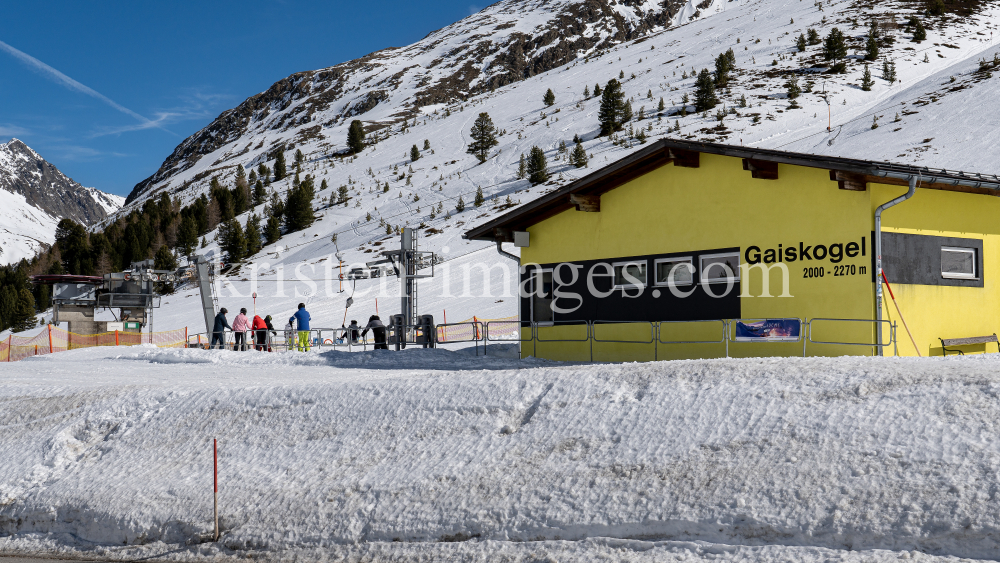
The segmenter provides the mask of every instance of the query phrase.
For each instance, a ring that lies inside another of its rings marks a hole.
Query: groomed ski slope
[[[476,357],[470,353],[427,350],[376,353],[268,354],[142,348],[86,349],[0,366],[0,554],[40,552],[111,559],[144,558],[393,561],[653,561],[678,560],[855,561],[999,557],[1000,363],[994,356],[936,359],[813,358],[710,360],[611,365],[576,365]],[[206,542],[211,530],[211,438],[220,443],[221,544]]]

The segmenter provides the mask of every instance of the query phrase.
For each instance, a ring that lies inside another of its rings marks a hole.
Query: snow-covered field
[[[229,559],[391,561],[748,561],[858,561],[955,558],[996,559],[1000,550],[1000,378],[995,357],[912,359],[845,358],[712,360],[588,366],[479,357],[440,350],[371,353],[268,354],[141,348],[80,350],[0,366],[0,554],[45,553],[100,558]],[[211,544],[212,438],[218,438],[223,541]]]

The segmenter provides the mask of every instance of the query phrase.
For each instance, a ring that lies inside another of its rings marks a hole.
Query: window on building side
[[[731,278],[735,281],[739,281],[740,277],[739,263],[740,259],[739,253],[727,253],[723,254],[705,255],[700,257],[700,274],[702,283],[706,283],[725,282]]]
[[[677,257],[673,258],[658,259],[654,261],[655,284],[661,286],[672,285],[677,286],[690,285],[694,283],[694,275],[695,269],[693,265],[693,261],[691,257]]]
[[[615,287],[634,287],[645,286],[647,282],[647,265],[645,261],[640,261],[636,262],[631,262],[613,263],[614,277]]]
[[[976,256],[976,249],[972,248],[948,247],[942,247],[941,254],[941,274],[943,278],[956,279],[978,279],[976,268],[977,263]]]

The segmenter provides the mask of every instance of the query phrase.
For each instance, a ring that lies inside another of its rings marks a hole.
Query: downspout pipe
[[[877,207],[874,216],[875,225],[876,283],[876,314],[877,340],[879,356],[883,356],[882,333],[882,327],[881,323],[883,315],[882,306],[883,296],[882,283],[883,279],[882,268],[882,245],[881,216],[884,211],[905,201],[914,196],[921,177],[911,175],[907,177],[909,188],[905,194],[896,198]]]
[[[513,254],[507,252],[503,250],[502,245],[502,241],[496,240],[496,245],[498,253],[514,261],[520,266],[520,258]]]
[[[516,277],[518,281],[517,301],[518,305],[518,321],[522,320],[521,309],[521,303],[522,301],[520,293],[520,273],[520,258],[513,254],[503,250],[501,240],[496,240],[496,247],[499,254],[514,261],[518,266]],[[518,350],[518,357],[521,358],[521,346],[520,337],[519,335]],[[489,342],[484,342],[484,351],[486,346]],[[487,340],[488,338],[488,328],[487,330]],[[517,326],[521,326],[520,322]]]

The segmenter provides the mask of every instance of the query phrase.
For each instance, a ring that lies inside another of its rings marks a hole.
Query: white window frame
[[[971,274],[945,272],[942,270],[941,274],[942,278],[951,279],[978,280],[978,249],[969,247],[958,247],[942,246],[940,251],[961,252],[972,254],[973,273]]]
[[[541,278],[546,273],[553,274],[553,268],[533,268],[531,278],[531,295],[529,299],[530,319],[531,322],[536,322],[538,326],[553,326],[556,319],[556,314],[554,310],[551,310],[551,303],[554,299],[555,285],[554,274],[552,281],[552,290],[547,297],[550,301],[550,310],[553,321],[536,321],[535,310],[535,300],[537,295],[538,284],[542,283]]]
[[[684,256],[682,257],[675,257],[655,259],[653,266],[654,285],[660,287],[664,287],[672,285],[676,287],[691,285],[695,285],[695,275],[697,272],[693,262],[694,256]],[[691,282],[675,282],[672,284],[667,280],[659,281],[658,274],[658,265],[664,263],[682,263],[685,262],[690,264]]]
[[[728,277],[716,278],[708,278],[705,274],[704,261],[708,259],[735,256],[737,259],[737,264],[740,264],[740,252],[724,252],[726,253],[707,254],[699,256],[699,267],[698,265],[700,282],[703,284],[712,283],[725,283],[728,281]],[[733,272],[733,281],[736,282],[740,281],[740,269],[738,266],[735,272]]]
[[[644,288],[649,284],[649,275],[648,260],[644,259],[642,260],[611,262],[612,270],[612,275],[613,289],[616,290],[621,289]],[[645,282],[640,284],[634,284],[630,283],[626,284],[617,284],[617,277],[616,268],[620,266],[627,266],[629,265],[641,265],[645,272]]]

